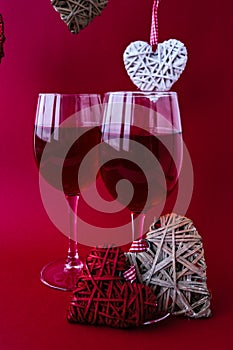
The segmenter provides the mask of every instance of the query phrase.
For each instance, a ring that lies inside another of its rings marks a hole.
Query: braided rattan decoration
[[[171,87],[178,79],[186,66],[187,58],[187,50],[183,43],[175,39],[170,39],[170,40],[159,43],[156,51],[154,53],[151,46],[147,43],[143,41],[136,41],[131,43],[126,49],[124,53],[123,58],[126,70],[133,83],[142,91],[168,91]]]
[[[191,220],[185,217],[174,214],[169,214],[160,218],[152,227],[146,238],[149,244],[149,248],[147,251],[138,253],[127,253],[130,263],[135,265],[139,281],[149,285],[155,293],[158,305],[158,312],[170,312],[174,315],[184,315],[192,318],[209,317],[211,313],[210,308],[210,294],[207,287],[206,280],[206,266],[201,236],[198,233]]]
[[[57,12],[59,12],[61,18],[67,25],[71,33],[77,34],[81,30],[87,26],[95,17],[101,14],[102,10],[107,6],[108,0],[51,0],[51,3]]]
[[[121,249],[117,247],[109,247],[107,248],[99,248],[93,249],[87,258],[83,271],[77,281],[77,285],[73,292],[73,296],[69,306],[68,319],[70,323],[83,323],[95,325],[102,325],[118,328],[124,328],[141,325],[156,318],[156,297],[148,286],[136,282],[132,283],[125,280],[122,274],[127,268],[125,255]]]
[[[3,44],[5,40],[4,29],[4,25],[2,16],[0,13],[0,63],[3,56],[4,58],[4,55]]]

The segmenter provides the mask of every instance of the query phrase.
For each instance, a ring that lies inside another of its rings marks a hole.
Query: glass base
[[[61,259],[50,263],[43,267],[41,271],[40,278],[43,283],[50,287],[60,290],[67,291],[71,291],[75,288],[77,280],[82,271],[83,265],[82,261],[78,259],[76,265],[71,267],[68,266],[65,259]]]

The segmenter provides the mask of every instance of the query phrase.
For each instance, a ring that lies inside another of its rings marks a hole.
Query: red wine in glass
[[[34,137],[34,148],[36,160],[41,174],[50,185],[64,193],[67,200],[68,207],[70,214],[70,221],[69,243],[67,257],[50,263],[43,268],[41,272],[41,281],[51,287],[62,290],[73,290],[78,276],[82,270],[83,264],[79,257],[77,246],[77,219],[78,201],[80,192],[91,184],[91,179],[88,175],[95,171],[98,164],[98,152],[92,152],[90,157],[88,157],[88,170],[83,175],[82,184],[82,188],[79,187],[79,168],[86,154],[100,142],[100,127],[102,114],[101,109],[102,108],[100,96],[96,94],[40,94],[38,98]]]
[[[49,184],[58,189],[63,191],[67,196],[79,195],[81,190],[79,187],[79,183],[78,179],[80,166],[84,158],[90,150],[92,150],[100,141],[100,126],[91,127],[66,128],[66,127],[60,129],[57,138],[53,138],[54,130],[50,127],[46,127],[42,129],[47,135],[51,135],[49,148],[47,147],[48,141],[38,136],[41,135],[41,130],[37,129],[37,134],[35,134],[35,154],[37,162],[40,167],[40,172]],[[96,169],[97,165],[98,154],[96,149],[96,152],[91,152],[88,158],[89,169]],[[61,151],[68,143],[70,138],[76,140],[71,146],[64,159]],[[87,171],[82,182],[83,189],[91,184],[92,178]],[[61,166],[62,168],[62,190],[57,175]],[[42,157],[45,148],[46,146],[46,154]]]
[[[134,238],[142,237],[143,222],[147,211],[158,204],[173,191],[178,179],[181,168],[182,161],[183,147],[179,109],[176,93],[172,92],[115,92],[105,94],[102,133],[102,140],[103,146],[100,153],[100,173],[104,183],[108,191],[114,199],[125,205],[131,212],[133,232]],[[134,220],[137,214],[140,214],[141,221],[135,229]],[[123,180],[128,180],[122,190],[118,191],[118,185]],[[129,201],[128,193],[130,189],[127,185],[129,182],[132,189],[132,196]]]

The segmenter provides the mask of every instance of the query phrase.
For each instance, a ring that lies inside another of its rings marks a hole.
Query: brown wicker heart
[[[67,25],[71,33],[77,34],[81,30],[87,26],[95,17],[101,14],[102,10],[107,6],[108,0],[51,0],[51,3],[57,12],[59,12],[61,18]]]

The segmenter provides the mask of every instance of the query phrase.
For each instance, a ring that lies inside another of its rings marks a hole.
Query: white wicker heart
[[[178,79],[186,66],[187,58],[187,49],[183,43],[175,39],[171,39],[158,44],[157,49],[155,53],[149,44],[143,41],[136,41],[131,43],[126,49],[124,53],[123,58],[126,70],[133,83],[142,91],[168,91],[171,87]]]

